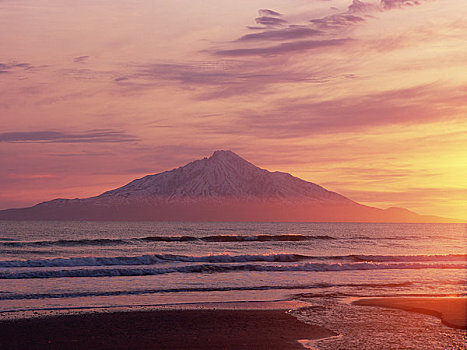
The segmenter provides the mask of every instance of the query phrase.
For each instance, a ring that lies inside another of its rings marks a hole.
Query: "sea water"
[[[69,310],[117,309],[180,304],[195,305],[200,303],[293,300],[306,301],[310,306],[294,311],[297,317],[307,322],[323,325],[339,333],[341,337],[315,342],[313,346],[321,349],[378,348],[422,348],[426,349],[465,348],[466,332],[443,326],[437,318],[402,311],[349,305],[348,298],[384,296],[467,296],[467,224],[374,224],[352,223],[175,223],[153,222],[18,222],[0,221],[0,318],[20,317],[33,313]]]

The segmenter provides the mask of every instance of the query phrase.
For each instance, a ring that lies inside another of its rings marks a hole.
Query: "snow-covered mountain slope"
[[[320,200],[349,201],[347,198],[313,183],[305,181],[286,173],[278,172],[270,172],[255,166],[231,151],[215,151],[211,157],[192,162],[182,167],[154,175],[149,175],[133,181],[122,187],[104,193],[95,198],[103,199],[108,198],[126,198],[130,199],[163,197],[173,200],[204,198],[219,198],[254,199],[299,200]]]

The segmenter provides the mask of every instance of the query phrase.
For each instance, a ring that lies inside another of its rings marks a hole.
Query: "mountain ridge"
[[[279,172],[272,172],[258,167],[247,161],[231,151],[217,150],[211,157],[193,161],[184,166],[160,173],[146,176],[140,179],[136,179],[119,188],[105,192],[94,198],[101,198],[113,196],[123,196],[127,198],[133,196],[161,196],[169,199],[184,198],[219,197],[281,199],[286,200],[304,198],[329,199],[346,201],[350,199],[331,191],[311,182],[306,181],[287,173]]]
[[[385,210],[363,205],[337,193],[328,190],[323,187],[282,172],[272,172],[258,167],[231,151],[217,150],[209,157],[193,161],[181,167],[136,179],[120,187],[89,198],[77,199],[56,199],[40,203],[29,208],[9,209],[0,211],[0,220],[56,220],[179,221],[252,221],[383,222],[452,222],[453,220],[431,216],[422,216],[403,208],[389,208]]]

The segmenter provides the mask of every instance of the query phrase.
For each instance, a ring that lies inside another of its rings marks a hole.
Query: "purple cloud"
[[[324,17],[311,19],[308,25],[303,25],[291,24],[284,28],[286,22],[279,13],[271,10],[259,10],[260,17],[256,18],[256,22],[267,27],[249,27],[255,30],[262,29],[262,32],[247,34],[234,41],[234,43],[248,43],[266,41],[280,41],[282,42],[274,46],[244,47],[238,47],[209,50],[205,50],[217,56],[243,57],[246,56],[272,56],[327,47],[344,45],[351,40],[348,36],[348,28],[365,22],[368,17],[370,12],[386,10],[411,5],[418,5],[422,0],[381,0],[379,5],[359,0],[353,0],[346,11],[329,15]],[[321,40],[296,40],[307,38],[312,36],[321,37]],[[280,29],[274,28],[281,25]]]
[[[341,14],[336,14],[324,17],[324,18],[310,20],[310,22],[323,29],[325,28],[329,28],[345,26],[353,25],[366,21],[362,17],[356,16],[352,14],[346,13],[339,13]]]
[[[260,16],[267,16],[280,17],[283,15],[278,12],[268,9],[259,9],[258,12]]]
[[[0,70],[6,72],[13,69],[17,68],[21,68],[25,70],[28,70],[37,67],[35,67],[28,63],[13,63],[9,64],[5,63],[0,63]]]
[[[345,35],[343,31],[335,30],[343,27],[350,26],[366,21],[363,17],[353,14],[357,8],[361,10],[368,8],[367,4],[358,0],[354,0],[352,4],[353,10],[349,8],[348,12],[339,13],[320,18],[312,19],[308,25],[298,24],[291,24],[285,27],[286,21],[281,17],[282,15],[277,12],[269,10],[259,10],[260,17],[256,18],[256,23],[266,27],[248,27],[254,30],[263,30],[260,32],[247,34],[234,41],[236,43],[247,43],[266,41],[279,41],[282,42],[274,46],[246,47],[238,47],[223,49],[217,49],[208,51],[215,55],[220,56],[242,57],[243,56],[273,56],[293,52],[297,52],[326,47],[343,45],[351,39],[344,38]],[[311,37],[321,37],[321,40],[302,40]],[[332,28],[332,32],[327,30]],[[282,28],[277,29],[278,26]],[[332,35],[330,39],[329,34]]]
[[[420,5],[423,0],[381,0],[381,5],[383,9],[387,9],[400,8],[407,6],[413,6]]]
[[[257,17],[255,20],[256,23],[259,24],[267,26],[273,26],[271,27],[282,26],[284,25],[288,22],[285,20],[280,18],[268,16],[260,16],[262,17]]]
[[[347,44],[352,39],[332,39],[328,40],[312,40],[289,42],[279,44],[274,46],[254,48],[244,48],[225,50],[220,50],[212,52],[216,55],[221,56],[241,57],[242,56],[268,56],[284,54],[294,52],[306,51],[319,48],[339,46]]]
[[[83,56],[76,57],[72,60],[76,63],[81,63],[87,60],[90,56],[85,55]]]
[[[298,39],[306,37],[316,36],[323,33],[321,31],[304,26],[289,26],[288,28],[276,30],[272,30],[266,31],[259,33],[254,33],[245,35],[236,40],[237,42],[246,41],[277,41]]]
[[[374,11],[379,9],[378,5],[371,3],[365,2],[358,0],[353,0],[352,4],[348,6],[348,12],[354,13],[357,12],[364,13]]]
[[[249,62],[228,60],[229,61],[217,60],[213,62],[205,62],[201,65],[197,62],[190,64],[152,64],[138,65],[132,74],[115,79],[115,83],[121,87],[133,91],[137,88],[143,89],[167,85],[161,81],[174,81],[191,88],[202,88],[197,98],[201,100],[230,97],[236,95],[242,95],[264,91],[271,85],[279,83],[295,82],[314,83],[320,83],[326,79],[321,72],[316,71],[312,73],[296,72],[287,69],[283,64],[286,58],[276,58],[270,60],[270,64],[278,68],[271,70],[271,66],[266,66],[262,63],[254,60]]]
[[[122,131],[115,131],[107,129],[98,129],[81,132],[82,133],[75,133],[51,131],[25,131],[0,133],[0,142],[17,143],[111,143],[134,142],[140,140],[136,137],[128,134]]]

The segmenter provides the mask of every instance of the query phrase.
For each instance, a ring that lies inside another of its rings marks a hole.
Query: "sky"
[[[467,3],[461,0],[164,0],[0,0],[0,209],[28,206],[55,198],[81,198],[96,195],[140,177],[171,169],[204,157],[219,149],[231,150],[258,166],[273,171],[284,171],[335,191],[363,204],[384,208],[395,206],[407,208],[418,213],[465,219],[467,214]]]

